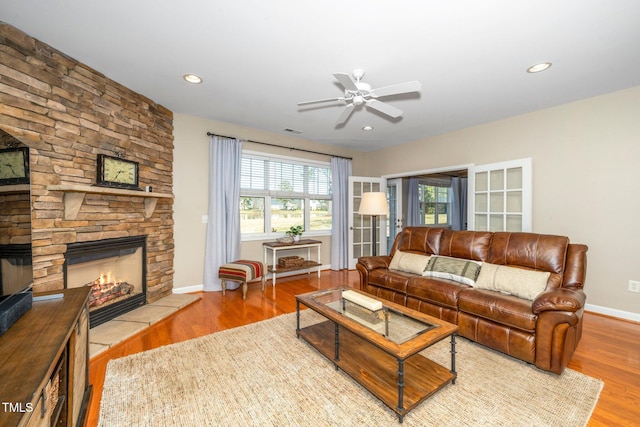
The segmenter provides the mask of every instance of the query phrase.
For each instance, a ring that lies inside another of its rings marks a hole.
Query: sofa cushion
[[[549,272],[543,272],[492,264],[488,263],[484,263],[475,283],[475,288],[499,291],[530,300],[532,300],[546,289],[547,284],[550,274]]]
[[[426,268],[429,262],[430,256],[422,255],[408,252],[396,251],[389,265],[389,269],[392,269],[422,275]]]
[[[397,236],[392,249],[399,250],[407,252],[422,253],[426,255],[437,254],[439,249],[439,244],[444,231],[442,228],[420,227],[405,227]]]
[[[412,297],[419,300],[428,302],[437,305],[453,309],[457,309],[458,305],[458,296],[462,290],[469,288],[468,286],[454,281],[443,279],[418,276],[413,276],[409,281],[406,288],[407,297]]]
[[[438,253],[438,255],[481,261],[488,261],[488,256],[492,243],[493,233],[486,231],[472,231],[464,230],[460,231],[448,230],[444,230]]]
[[[564,236],[548,235],[520,232],[496,232],[493,237],[490,249],[489,257],[486,261],[494,264],[505,265],[516,265],[542,271],[548,271],[563,276],[565,269],[569,239]]]
[[[504,325],[525,331],[534,332],[536,329],[536,324],[538,316],[532,312],[532,302],[528,300],[506,294],[475,288],[465,288],[458,296],[458,309],[462,312],[489,320],[497,324]]]
[[[441,256],[432,256],[423,274],[423,276],[449,279],[472,286],[473,286],[477,278],[481,268],[481,263],[475,261]]]
[[[382,269],[377,269],[370,272],[369,277],[369,283],[378,287],[390,289],[403,294],[406,293],[407,285],[411,277],[415,277],[417,276],[411,273],[406,273],[398,270]]]

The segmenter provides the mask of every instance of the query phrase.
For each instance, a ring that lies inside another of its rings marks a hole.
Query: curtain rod
[[[331,154],[310,150],[299,148],[294,147],[290,147],[269,143],[250,140],[244,140],[247,142],[269,146],[273,147],[299,151],[304,152],[321,155],[352,160],[352,157],[349,157]],[[207,132],[207,136],[217,136],[227,138],[232,138],[236,139],[238,138],[216,134],[211,132]]]

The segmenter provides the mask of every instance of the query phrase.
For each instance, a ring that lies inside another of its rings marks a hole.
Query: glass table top
[[[340,288],[316,292],[307,296],[318,304],[323,305],[357,322],[361,325],[378,333],[394,343],[401,344],[426,332],[438,327],[438,325],[427,323],[385,305],[384,303],[353,290]]]

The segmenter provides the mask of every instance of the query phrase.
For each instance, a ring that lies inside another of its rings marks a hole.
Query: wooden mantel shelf
[[[0,194],[20,194],[29,193],[30,189],[30,185],[28,184],[17,184],[15,185],[8,185],[0,186]]]
[[[60,191],[64,192],[64,204],[65,208],[64,217],[68,220],[74,220],[77,216],[86,194],[101,194],[119,196],[131,196],[144,198],[145,208],[145,218],[150,218],[154,211],[159,198],[172,199],[174,196],[168,193],[159,193],[95,186],[91,185],[69,184],[63,184],[61,185],[47,185],[47,190],[52,191]]]

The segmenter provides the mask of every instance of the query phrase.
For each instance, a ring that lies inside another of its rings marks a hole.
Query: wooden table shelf
[[[317,269],[318,278],[320,277],[321,263],[321,248],[322,242],[318,240],[306,239],[302,239],[297,242],[292,243],[266,242],[263,243],[264,253],[264,262],[268,272],[271,276],[273,286],[275,286],[277,274],[288,272],[307,270],[309,274],[313,268]],[[284,250],[296,250],[298,249],[306,249],[307,255],[305,262],[298,266],[284,267],[278,265],[277,252]],[[316,257],[316,261],[311,261],[311,248],[315,248],[317,252]],[[271,252],[271,262],[269,262],[268,253]]]

